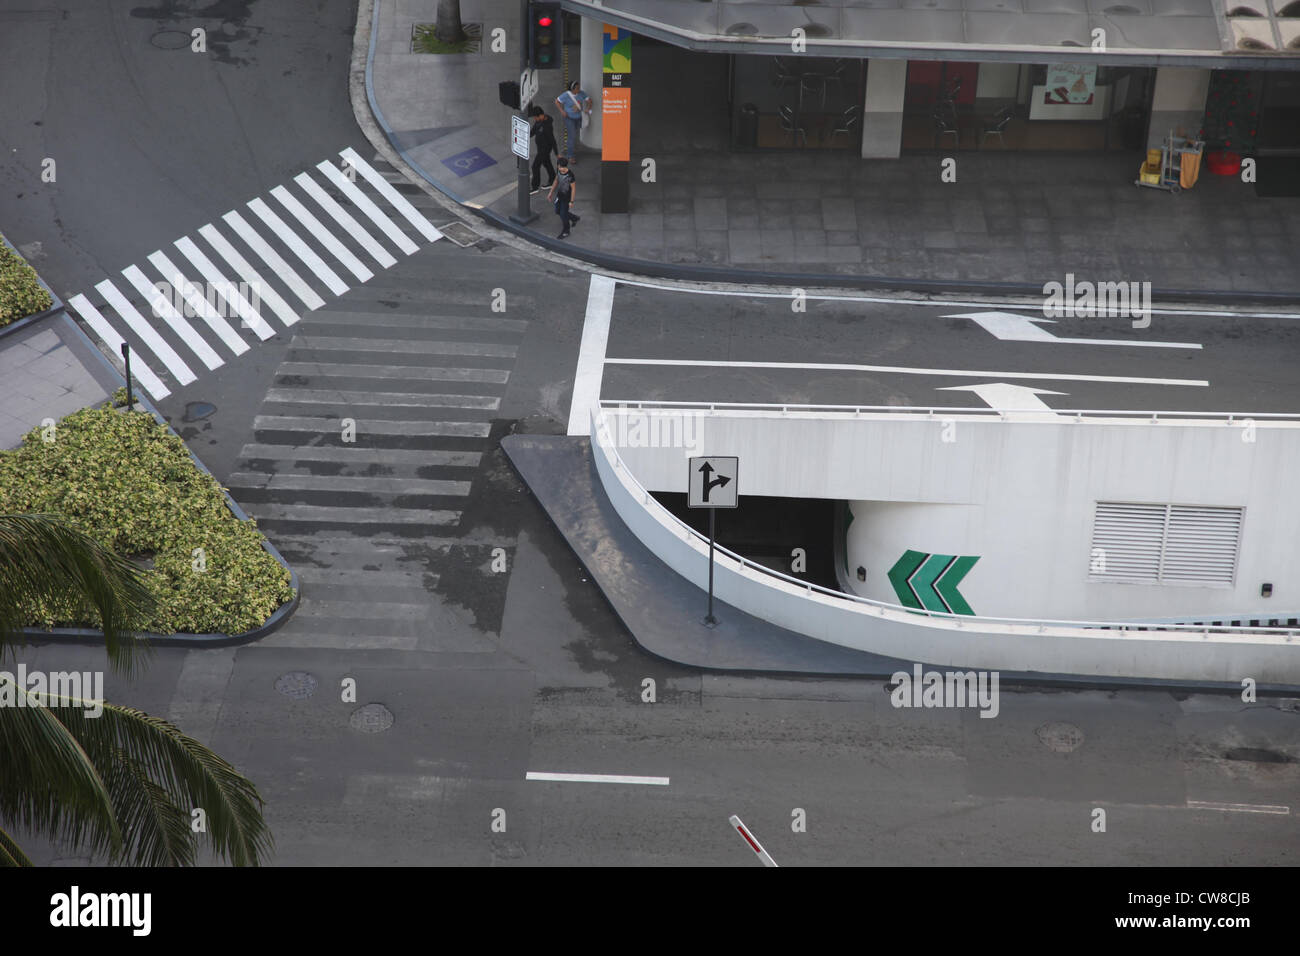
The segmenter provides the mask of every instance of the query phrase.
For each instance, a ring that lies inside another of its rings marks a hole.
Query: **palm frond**
[[[30,867],[34,865],[14,840],[4,829],[0,827],[0,867]]]
[[[206,840],[217,857],[238,866],[260,865],[270,853],[274,842],[262,816],[263,802],[255,786],[224,759],[165,720],[126,707],[105,703],[100,717],[90,717],[83,708],[54,708],[106,780],[112,782],[115,807],[132,823],[120,856],[126,863],[148,865],[153,854],[176,850],[176,814],[161,808],[164,798],[183,816],[187,828],[193,808],[204,809],[207,827]],[[157,789],[142,786],[138,780],[147,778]],[[175,856],[173,862],[184,862],[183,856]]]
[[[27,830],[103,853],[110,853],[123,842],[109,793],[93,761],[54,710],[41,706],[21,687],[0,672],[0,683],[26,697],[29,706],[0,707],[0,819],[19,824]]]
[[[114,669],[130,676],[140,663],[145,646],[133,633],[154,607],[155,599],[138,567],[69,525],[59,516],[43,514],[0,515],[0,659],[22,641],[20,630],[25,623],[24,609],[33,602],[52,596],[75,594],[98,614],[109,657]]]
[[[150,779],[145,769],[125,751],[119,749],[114,754],[110,764],[103,768],[105,781],[113,800],[119,825],[129,836],[121,858],[113,861],[153,867],[166,866],[192,866],[195,862],[197,843],[191,830],[189,808],[176,805],[167,790]]]

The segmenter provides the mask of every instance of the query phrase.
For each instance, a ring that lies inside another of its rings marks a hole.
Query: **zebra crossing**
[[[468,259],[455,263],[458,285],[437,282],[411,268],[395,270],[366,288],[311,313],[297,327],[225,485],[296,570],[303,584],[302,601],[292,620],[261,643],[272,646],[375,648],[485,653],[495,649],[473,621],[457,615],[437,592],[442,576],[490,562],[491,546],[466,540],[460,524],[482,464],[528,321],[492,313],[489,292],[499,278],[486,263]],[[512,293],[512,313],[529,314],[532,298]],[[481,283],[466,272],[483,269]]]
[[[292,178],[294,188],[280,184],[268,192],[276,207],[259,195],[246,203],[247,210],[229,210],[217,224],[208,223],[194,230],[207,248],[188,235],[173,241],[174,252],[160,249],[147,256],[148,269],[135,263],[122,270],[126,292],[110,277],[95,284],[98,304],[83,292],[69,297],[68,305],[116,356],[125,342],[132,348],[131,373],[155,401],[168,396],[173,387],[190,385],[204,369],[212,372],[250,349],[250,341],[266,341],[327,304],[319,289],[336,298],[376,277],[369,263],[384,271],[400,262],[388,246],[407,257],[443,235],[389,180],[401,178],[377,157],[369,163],[349,147],[340,151],[340,165],[325,160],[315,166],[315,176],[303,171]],[[177,292],[175,301],[159,291],[161,282]],[[199,288],[204,282],[211,293],[205,297]]]

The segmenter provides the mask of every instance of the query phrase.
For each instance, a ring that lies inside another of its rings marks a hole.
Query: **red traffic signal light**
[[[551,17],[547,16],[544,16],[539,18],[537,22],[539,26],[547,27],[551,26],[553,21]]]

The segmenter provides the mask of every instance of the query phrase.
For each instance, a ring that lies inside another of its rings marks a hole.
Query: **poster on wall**
[[[1072,64],[1057,64],[1048,66],[1043,103],[1047,105],[1089,105],[1093,103],[1097,69],[1096,65]]]

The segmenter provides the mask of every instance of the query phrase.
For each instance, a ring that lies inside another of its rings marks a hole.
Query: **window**
[[[1174,584],[1202,584],[1228,586],[1234,585],[1244,508],[1097,502],[1088,575],[1092,580]]]

